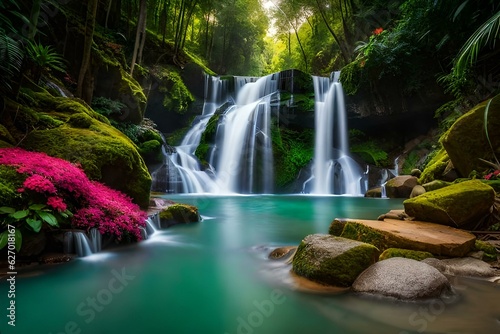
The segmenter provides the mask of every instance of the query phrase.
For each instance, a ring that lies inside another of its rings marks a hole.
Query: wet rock
[[[285,247],[280,247],[275,249],[269,254],[269,258],[275,260],[291,260],[291,259],[294,255],[298,247],[294,246],[283,246]]]
[[[405,300],[413,300],[439,297],[443,293],[451,290],[450,284],[445,276],[437,269],[425,263],[411,259],[395,257],[377,263],[371,266],[360,275],[352,285],[353,291],[380,295]]]
[[[364,197],[377,198],[381,198],[381,187],[377,187],[375,188],[370,189],[365,193]]]
[[[321,234],[307,235],[301,242],[293,259],[293,272],[310,280],[324,284],[338,286],[350,286],[361,272],[376,261],[379,252],[377,248],[372,245],[330,235]]]
[[[418,178],[413,176],[407,175],[397,176],[389,180],[386,184],[386,191],[387,197],[392,198],[409,198],[412,190],[418,183]]]
[[[474,222],[488,214],[490,209],[494,202],[495,198],[495,191],[489,186],[478,180],[469,180],[423,194],[417,197],[406,200],[403,202],[406,213],[417,220],[426,221],[449,226],[461,227]]]
[[[173,204],[161,210],[159,214],[161,227],[167,227],[172,226],[178,224],[200,222],[200,216],[198,210],[195,206],[184,204],[176,203],[178,204]]]
[[[434,267],[438,270],[444,274],[458,276],[481,277],[491,277],[500,274],[492,268],[489,264],[481,260],[475,258],[469,257],[465,257],[461,258],[443,259],[428,258],[421,261]]]
[[[385,260],[390,258],[399,257],[413,259],[419,261],[424,260],[422,259],[430,258],[434,257],[431,253],[423,251],[419,251],[411,250],[396,248],[389,248],[384,251],[379,257],[379,261]]]

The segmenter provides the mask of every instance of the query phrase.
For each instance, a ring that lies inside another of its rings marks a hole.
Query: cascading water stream
[[[217,131],[218,136],[216,147],[220,148],[217,152],[218,159],[215,165],[218,193],[271,193],[273,186],[273,165],[271,133],[271,95],[277,91],[277,74],[272,74],[258,79],[257,81],[244,84],[237,94],[236,104],[226,111]],[[237,81],[236,88],[241,80]]]
[[[349,157],[347,124],[343,90],[341,84],[338,80],[339,72],[335,72],[332,82],[330,78],[313,76],[315,96],[315,137],[314,160],[311,177],[304,185],[303,189],[310,187],[313,194],[339,194],[362,195],[362,172],[356,162]],[[307,184],[312,183],[312,187]]]

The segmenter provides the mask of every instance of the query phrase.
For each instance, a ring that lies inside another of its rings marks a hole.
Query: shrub
[[[64,222],[68,219],[72,227],[87,230],[95,227],[103,234],[116,237],[118,241],[124,239],[141,240],[140,227],[145,225],[146,213],[140,210],[138,205],[134,204],[129,197],[98,182],[89,180],[81,168],[65,160],[48,156],[44,153],[26,151],[19,148],[2,148],[0,152],[0,166],[13,166],[22,180],[22,184],[16,191],[20,199],[11,204],[16,207],[3,210],[3,214],[8,214],[11,221],[20,225],[25,222],[36,231],[44,221],[53,227],[58,227],[58,222]],[[40,224],[28,219],[35,219],[40,218]],[[5,223],[0,226],[2,230],[6,228]],[[5,235],[7,231],[3,231],[0,236]],[[7,173],[8,169],[2,169]]]

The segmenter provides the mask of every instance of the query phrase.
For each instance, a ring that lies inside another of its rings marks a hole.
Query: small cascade
[[[85,233],[80,231],[73,231],[72,234],[73,234],[74,242],[74,249],[76,253],[79,257],[84,257],[92,254],[91,244],[89,239]]]
[[[145,227],[148,237],[155,233],[157,229],[155,225],[154,224],[152,217],[148,217],[146,220],[146,225]]]
[[[59,93],[61,97],[67,97],[67,94],[55,83],[49,80],[48,79],[45,83],[45,85],[49,88],[53,89]]]
[[[312,185],[304,184],[304,189],[310,189],[312,194],[338,194],[361,195],[362,191],[361,179],[363,174],[358,164],[349,156],[347,123],[344,96],[341,84],[338,80],[340,72],[335,72],[331,78],[313,76],[315,96],[315,139],[314,162],[312,170],[313,177],[307,183],[312,182]]]
[[[98,229],[97,228],[94,228],[90,229],[90,244],[92,252],[95,253],[100,252],[102,247],[102,236]]]
[[[381,186],[381,198],[387,198],[386,189],[386,183],[388,182],[384,182]]]

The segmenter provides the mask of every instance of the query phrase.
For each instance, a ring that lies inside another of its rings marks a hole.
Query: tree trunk
[[[83,86],[85,77],[87,74],[89,66],[91,53],[93,37],[95,25],[95,20],[97,12],[98,0],[89,0],[87,3],[87,11],[85,27],[85,36],[83,52],[82,61],[79,73],[77,85],[76,96],[82,98]],[[91,101],[85,101],[89,103]]]
[[[140,47],[143,43],[141,38],[145,38],[145,34],[142,32],[146,30],[145,29],[146,18],[147,0],[141,0],[140,5],[139,15],[139,19],[137,25],[136,35],[134,49],[132,57],[130,72],[130,75],[133,75],[134,68],[139,55]]]

